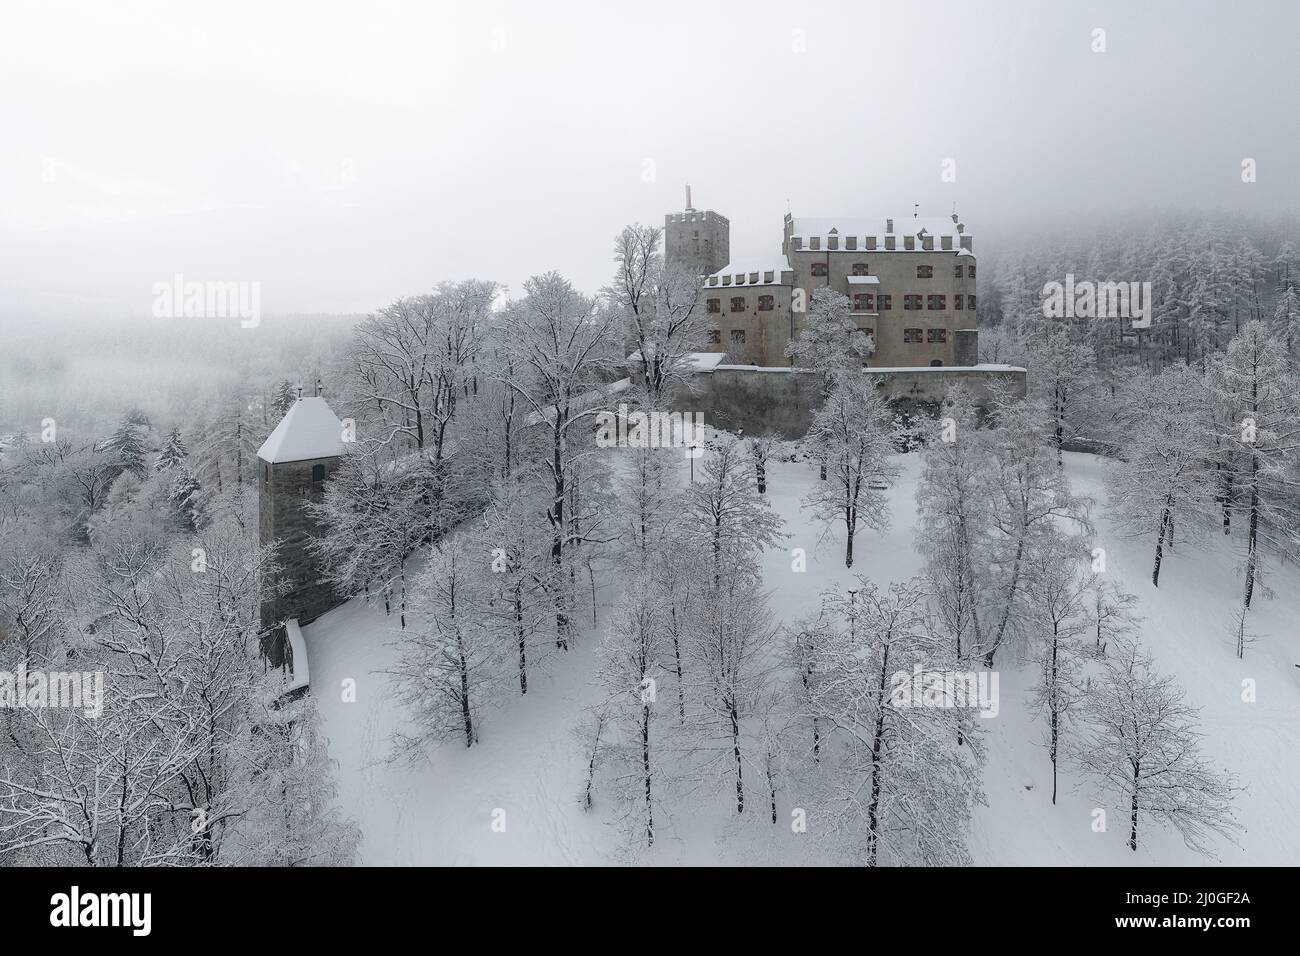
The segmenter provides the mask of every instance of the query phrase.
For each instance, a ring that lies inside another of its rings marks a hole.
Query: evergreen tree
[[[142,432],[146,426],[126,418],[106,443],[105,448],[114,464],[124,470],[130,471],[140,476],[145,474],[146,449]]]
[[[188,450],[183,441],[178,427],[173,427],[169,436],[155,463],[155,468],[157,472],[169,471],[182,465],[188,456]]]

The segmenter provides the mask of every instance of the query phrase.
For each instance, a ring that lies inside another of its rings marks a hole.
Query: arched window
[[[944,362],[940,359],[934,359],[929,362],[931,367],[942,367]]]

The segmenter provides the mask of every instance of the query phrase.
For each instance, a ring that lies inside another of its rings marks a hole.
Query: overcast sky
[[[149,314],[152,284],[181,272],[187,279],[260,282],[263,312],[367,310],[445,279],[491,277],[518,291],[526,276],[556,268],[589,293],[608,280],[612,236],[628,221],[656,222],[683,206],[683,183],[692,183],[696,205],[729,216],[734,257],[776,253],[787,202],[796,215],[877,216],[960,212],[979,245],[1030,215],[1068,216],[1151,205],[1272,211],[1300,207],[1300,3],[1275,2],[752,2],[332,3],[65,3],[5,1],[0,37],[0,322],[24,315]],[[1257,160],[1258,182],[1242,183],[1241,163]],[[946,158],[955,160],[956,182],[941,181]],[[1104,29],[1105,52],[1094,52],[1096,28]]]

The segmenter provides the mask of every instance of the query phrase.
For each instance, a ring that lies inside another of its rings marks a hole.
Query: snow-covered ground
[[[363,829],[362,862],[369,865],[604,864],[622,862],[620,834],[600,808],[585,813],[578,802],[586,774],[585,758],[571,733],[583,709],[598,693],[591,683],[600,631],[590,625],[573,650],[530,679],[529,693],[483,715],[480,743],[469,750],[455,740],[432,748],[426,765],[387,762],[388,735],[402,721],[383,672],[393,658],[394,619],[358,598],[305,627],[312,677],[337,773],[341,803]],[[1166,561],[1159,590],[1150,585],[1151,546],[1115,536],[1102,506],[1105,460],[1071,453],[1065,463],[1076,489],[1096,499],[1097,546],[1106,548],[1107,572],[1140,599],[1142,645],[1161,671],[1173,675],[1202,713],[1205,752],[1246,786],[1234,806],[1244,828],[1239,847],[1219,842],[1220,862],[1253,865],[1300,864],[1300,628],[1300,569],[1286,567],[1272,576],[1273,600],[1256,600],[1249,627],[1259,638],[1238,661],[1228,629],[1239,595],[1238,562],[1221,539],[1197,551],[1183,544]],[[1107,806],[1066,766],[1057,806],[1050,803],[1050,763],[1041,745],[1043,727],[1025,705],[1030,674],[1009,656],[1001,662],[1001,710],[985,722],[989,757],[983,781],[988,803],[975,811],[969,842],[975,863],[987,865],[1158,865],[1206,863],[1174,834],[1147,827],[1136,854],[1126,847],[1125,813],[1110,806],[1108,832],[1093,832],[1094,808]],[[884,537],[868,533],[858,545],[852,573],[843,567],[843,534],[812,524],[797,504],[817,474],[804,463],[769,464],[769,497],[791,534],[784,550],[765,554],[764,571],[774,613],[785,621],[816,607],[823,589],[861,573],[881,585],[915,575],[922,564],[912,545],[919,457],[899,456],[901,476],[891,489],[892,527]],[[661,829],[662,837],[644,862],[670,864],[831,862],[810,835],[790,832],[788,810],[800,804],[797,779],[780,794],[780,826],[756,812],[739,821],[727,794],[691,798]],[[607,579],[601,589],[601,624],[619,588]],[[789,550],[806,549],[807,571],[793,572]],[[1243,702],[1243,680],[1255,681],[1255,703]],[[345,701],[343,683],[356,681],[356,702]],[[493,826],[495,811],[504,811],[505,831]]]

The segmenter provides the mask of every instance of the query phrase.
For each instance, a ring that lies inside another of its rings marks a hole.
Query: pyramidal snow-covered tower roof
[[[309,460],[343,455],[344,451],[342,422],[333,412],[322,397],[304,397],[295,403],[258,450],[258,457],[270,464]]]

